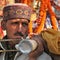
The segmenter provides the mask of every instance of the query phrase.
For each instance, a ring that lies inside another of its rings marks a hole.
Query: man
[[[15,49],[15,45],[20,42],[16,40],[17,39],[21,40],[23,38],[24,39],[28,36],[29,33],[29,31],[28,31],[28,25],[30,20],[30,17],[33,12],[32,8],[25,4],[19,3],[19,4],[16,3],[16,4],[8,5],[4,7],[4,9],[3,9],[3,21],[1,22],[2,28],[3,30],[6,30],[6,33],[7,35],[3,39],[13,39],[13,41],[7,42],[5,43],[5,42],[1,42],[1,47],[2,47],[2,49],[6,50],[5,49]],[[37,59],[43,52],[44,51],[43,44],[42,44],[42,41],[40,40],[40,38],[38,38],[38,36],[36,36],[35,35],[30,38],[34,40],[38,43],[38,47],[33,51],[29,55],[29,60],[37,60]],[[3,59],[5,59],[5,60],[17,60],[15,59],[16,58],[16,52],[6,52],[2,58],[1,60]],[[46,56],[46,59],[47,59],[47,56],[51,60],[50,56],[47,55],[47,54],[44,53],[45,56]],[[42,56],[41,58],[42,58],[42,60],[44,59],[45,60],[45,57]],[[22,59],[19,59],[19,60],[22,60]],[[24,60],[26,60],[24,59]],[[3,55],[3,54],[2,54]],[[23,57],[24,58],[24,57]],[[39,60],[40,60],[40,59]]]

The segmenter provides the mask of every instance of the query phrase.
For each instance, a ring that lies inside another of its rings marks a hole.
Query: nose
[[[22,24],[20,23],[18,27],[18,32],[21,32],[22,30]]]

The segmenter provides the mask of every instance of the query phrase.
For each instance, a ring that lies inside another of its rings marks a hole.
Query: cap
[[[33,9],[27,5],[22,3],[13,3],[15,4],[10,4],[4,7],[3,10],[3,20],[9,20],[19,18],[24,18],[30,20],[30,19],[31,14],[33,14]]]

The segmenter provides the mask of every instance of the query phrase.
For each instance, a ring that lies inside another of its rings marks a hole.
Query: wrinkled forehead
[[[26,19],[10,19],[12,20],[7,20],[7,23],[12,23],[16,22],[20,23],[24,22],[29,24],[29,21]]]
[[[12,22],[28,22],[26,23],[30,22],[26,19],[12,19],[7,21]]]

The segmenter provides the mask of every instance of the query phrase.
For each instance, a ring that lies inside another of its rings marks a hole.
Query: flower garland
[[[30,0],[23,0],[23,4],[24,3],[30,6],[32,5],[30,4],[34,1]]]
[[[36,32],[34,33],[38,34],[41,33],[42,29],[43,31],[45,21],[46,19],[46,15],[47,9],[49,11],[51,18],[52,28],[55,30],[57,30],[57,24],[55,23],[57,23],[55,14],[52,10],[52,8],[50,0],[46,0],[45,2],[45,0],[41,0],[40,11],[40,19],[38,20],[41,20],[38,27],[37,28],[36,30],[35,28]],[[30,29],[29,32],[32,33],[33,33],[32,25],[32,21],[30,19],[29,28]],[[24,4],[25,3],[29,5],[28,0],[24,0]],[[30,2],[31,5],[31,1],[29,0]],[[38,23],[38,22],[37,21],[37,23]]]
[[[52,7],[50,1],[50,0],[47,1],[49,2],[47,6],[48,6],[48,10],[50,14],[51,18],[52,28],[55,30],[57,30],[57,21],[56,16],[52,9]]]
[[[46,13],[47,7],[45,2],[43,1],[45,0],[41,0],[41,4],[40,11],[40,19],[38,20],[41,20],[39,24],[40,24],[37,29],[36,33],[39,34],[44,28],[44,26],[46,18]]]
[[[41,20],[40,25],[40,27],[39,25],[36,33],[40,33],[42,30],[43,29],[46,18],[46,10],[48,10],[50,14],[51,18],[52,28],[55,30],[57,30],[57,23],[55,15],[53,11],[52,12],[52,7],[50,1],[51,0],[45,0],[47,1],[41,0],[41,4],[40,11],[40,16],[41,16],[43,17],[39,20]],[[41,15],[43,12],[43,16]]]

